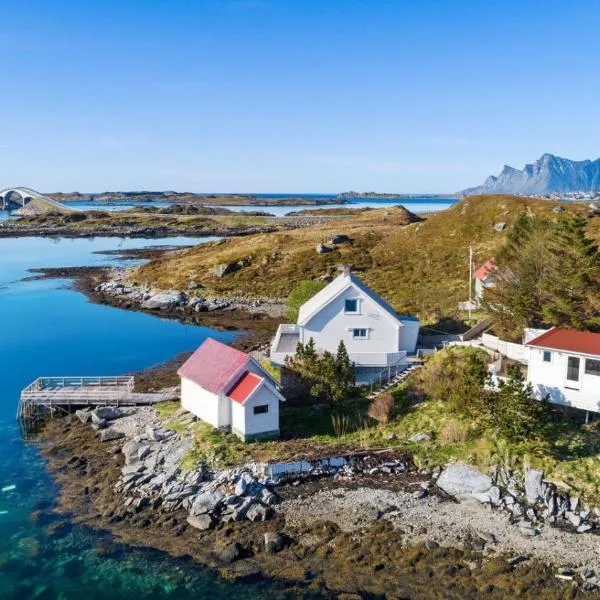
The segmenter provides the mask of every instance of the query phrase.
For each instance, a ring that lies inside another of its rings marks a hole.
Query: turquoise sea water
[[[31,511],[53,505],[56,490],[34,445],[22,441],[15,419],[19,391],[39,375],[97,375],[126,373],[162,362],[182,351],[194,349],[209,335],[228,343],[237,334],[188,325],[139,313],[92,304],[80,293],[70,290],[64,280],[22,281],[29,268],[115,263],[114,258],[93,252],[161,244],[190,244],[189,237],[154,240],[17,238],[0,240],[0,600],[107,598],[287,598],[286,592],[270,582],[241,585],[226,582],[189,561],[172,559],[159,552],[136,550],[114,544],[109,535],[96,533],[82,527],[65,526],[50,536],[42,524],[31,521]]]

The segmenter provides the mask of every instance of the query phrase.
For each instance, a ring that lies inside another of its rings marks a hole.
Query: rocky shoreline
[[[284,305],[277,301],[259,301],[246,299],[226,300],[207,300],[177,291],[168,291],[154,290],[148,286],[134,286],[125,281],[127,269],[121,268],[85,266],[75,267],[32,269],[32,279],[71,279],[73,288],[85,295],[93,302],[128,310],[134,310],[186,323],[202,325],[224,330],[239,330],[242,334],[234,345],[246,351],[253,350],[261,346],[273,337],[284,311]],[[165,251],[158,248],[150,250],[154,256],[159,256]],[[143,254],[129,257],[141,258]]]
[[[382,595],[431,598],[463,597],[485,595],[559,598],[596,590],[600,562],[595,535],[576,533],[528,517],[524,491],[515,489],[515,503],[523,506],[525,512],[517,521],[505,501],[494,507],[478,494],[496,495],[492,490],[499,480],[465,467],[419,473],[407,455],[361,451],[355,458],[333,456],[298,467],[298,460],[286,465],[251,464],[225,469],[203,464],[185,472],[179,462],[192,448],[193,416],[180,410],[167,426],[159,421],[155,409],[141,408],[117,413],[97,414],[87,411],[51,422],[42,435],[44,455],[61,486],[60,510],[74,513],[78,522],[109,530],[124,542],[162,549],[177,557],[188,555],[232,578],[269,577],[337,592]],[[511,473],[516,487],[542,490],[543,480],[531,474],[524,483]],[[458,502],[444,490],[461,488]],[[436,591],[428,583],[435,572]],[[501,496],[506,499],[509,493],[503,488]],[[456,595],[444,593],[454,588]]]

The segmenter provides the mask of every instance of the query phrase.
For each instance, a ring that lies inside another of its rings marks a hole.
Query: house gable
[[[298,324],[302,326],[308,326],[311,321],[331,303],[342,295],[348,298],[354,297],[372,305],[371,316],[380,313],[396,326],[402,327],[403,323],[392,307],[354,275],[344,273],[338,277],[326,287],[301,306],[299,313]],[[351,289],[351,294],[345,294]]]

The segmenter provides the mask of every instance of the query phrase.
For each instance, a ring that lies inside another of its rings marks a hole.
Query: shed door
[[[565,386],[569,388],[580,389],[580,357],[567,356],[567,361],[566,384]]]

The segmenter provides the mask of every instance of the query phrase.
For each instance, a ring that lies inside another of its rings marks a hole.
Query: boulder
[[[323,254],[327,253],[332,252],[333,249],[323,244],[319,243],[316,247],[316,252],[319,254]]]
[[[199,493],[195,498],[192,504],[191,513],[194,516],[213,512],[219,507],[224,497],[224,495],[218,490],[207,490]]]
[[[78,410],[75,413],[77,417],[81,422],[85,424],[89,422],[91,418],[91,410],[88,408],[84,409]]]
[[[202,531],[206,531],[212,529],[215,523],[213,518],[208,514],[201,514],[196,516],[192,515],[187,517],[187,522],[193,527],[197,529]]]
[[[264,534],[264,541],[265,551],[270,554],[276,553],[282,550],[284,546],[284,540],[282,536],[278,533],[274,532],[268,532]]]
[[[410,438],[411,443],[412,442],[417,442],[430,441],[432,436],[428,434],[423,432],[420,432],[415,434]]]
[[[235,488],[235,494],[238,496],[249,495],[253,495],[257,491],[256,489],[259,485],[251,474],[247,472],[243,472],[236,483]]]
[[[174,290],[166,290],[168,291],[163,291],[151,296],[142,303],[142,308],[154,310],[165,310],[185,303],[187,297],[182,292]]]
[[[442,472],[437,481],[437,485],[445,492],[460,499],[471,497],[488,492],[492,486],[492,479],[471,466],[460,463],[454,463],[447,466]]]
[[[329,243],[333,245],[337,245],[346,243],[350,243],[352,241],[350,237],[344,234],[335,234],[329,241]]]
[[[125,437],[123,433],[111,428],[107,428],[100,432],[100,441],[103,442],[117,440]]]
[[[525,492],[527,500],[530,504],[534,504],[539,499],[543,499],[542,480],[543,476],[543,472],[538,470],[530,469],[525,472]]]
[[[256,522],[261,521],[265,521],[269,519],[271,513],[271,509],[260,504],[253,504],[249,509],[246,514],[246,518],[251,521]]]
[[[134,440],[132,440],[125,443],[121,449],[124,456],[126,465],[130,465],[138,460],[138,454],[140,446],[140,443]]]
[[[223,263],[217,265],[211,269],[210,273],[220,278],[237,271],[243,266],[243,261],[237,261],[239,262]]]
[[[237,542],[235,542],[226,547],[220,555],[221,561],[227,564],[230,564],[242,558],[243,552],[243,547]]]
[[[122,412],[120,408],[115,406],[100,406],[94,409],[93,414],[95,414],[97,418],[102,419],[109,421],[117,419],[122,416]]]

